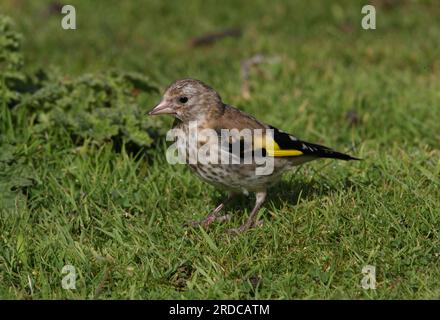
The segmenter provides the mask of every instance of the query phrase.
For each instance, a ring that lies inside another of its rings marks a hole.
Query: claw
[[[243,233],[249,229],[250,229],[250,227],[246,225],[243,225],[238,228],[228,229],[227,232],[232,235],[238,235]]]
[[[228,229],[227,232],[229,234],[235,236],[240,234],[244,231],[240,229],[242,228],[234,228],[232,229]]]
[[[185,224],[186,227],[195,227],[200,225],[201,226],[206,229],[207,228],[208,228],[211,223],[215,220],[215,216],[214,218],[210,217],[206,217],[208,218],[201,220],[190,221],[186,223]]]
[[[203,228],[207,229],[211,223],[217,220],[222,221],[229,220],[231,217],[231,215],[227,214],[223,216],[218,216],[218,214],[227,203],[231,201],[235,195],[236,194],[231,193],[225,201],[224,201],[209,213],[203,220],[197,221],[191,221],[184,224],[185,227],[193,227],[201,225]]]
[[[195,227],[200,225],[204,228],[207,229],[212,222],[217,221],[221,221],[219,222],[225,221],[229,221],[232,217],[232,215],[228,214],[221,216],[217,216],[211,215],[201,220],[190,221],[186,223],[185,222],[185,227]]]
[[[184,223],[184,227],[194,227],[199,225],[203,222],[202,221],[194,220],[193,221],[189,221]]]
[[[230,221],[232,217],[232,215],[231,214],[228,214],[221,216],[216,219],[217,221],[221,222],[226,221]]]
[[[248,223],[246,223],[242,225],[238,228],[235,228],[227,230],[228,233],[232,235],[238,235],[243,233],[251,229],[262,226],[264,222],[263,220],[258,220],[260,221],[257,221],[251,225]]]

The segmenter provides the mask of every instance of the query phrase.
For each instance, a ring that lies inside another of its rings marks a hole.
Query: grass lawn
[[[234,217],[230,222],[214,224],[208,231],[183,227],[186,221],[204,217],[225,195],[193,176],[185,166],[168,164],[165,158],[166,145],[162,133],[149,148],[133,148],[127,143],[108,139],[101,143],[86,135],[80,139],[57,122],[39,129],[45,118],[32,109],[11,108],[2,89],[0,100],[0,259],[0,298],[13,299],[327,299],[440,299],[440,4],[436,1],[372,1],[377,11],[376,31],[361,29],[361,8],[367,1],[207,1],[69,1],[76,8],[77,30],[62,30],[57,2],[3,0],[0,10],[15,21],[14,29],[22,34],[23,69],[31,75],[41,69],[68,79],[104,72],[110,68],[145,75],[159,91],[143,92],[139,110],[147,110],[157,103],[164,88],[176,79],[187,77],[197,78],[217,88],[224,101],[305,140],[326,145],[364,159],[358,162],[319,160],[293,170],[269,192],[268,201],[258,215],[265,225],[234,238],[224,231],[245,221],[255,200],[244,196],[227,209]],[[249,76],[250,97],[242,96],[241,62],[260,53],[272,61],[251,69]],[[241,28],[241,36],[222,39],[206,46],[189,46],[192,38],[228,28]],[[364,266],[376,266],[376,290],[366,290],[361,287]],[[63,266],[73,265],[77,274],[76,290],[62,288]],[[148,123],[168,130],[173,120],[155,118]]]

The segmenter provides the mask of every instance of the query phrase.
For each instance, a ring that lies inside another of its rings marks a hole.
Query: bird
[[[251,115],[231,105],[224,103],[218,92],[198,79],[185,78],[174,82],[167,87],[159,103],[149,111],[147,115],[170,115],[174,117],[173,130],[180,130],[187,139],[180,137],[174,139],[176,149],[184,155],[185,162],[196,175],[206,182],[229,193],[227,198],[211,211],[204,219],[187,223],[191,226],[201,226],[206,229],[216,220],[220,221],[229,220],[230,215],[220,215],[221,210],[233,199],[241,194],[255,193],[255,204],[247,219],[241,226],[228,230],[233,234],[240,234],[263,223],[257,220],[257,214],[265,201],[269,187],[279,181],[284,173],[293,167],[316,159],[327,158],[346,160],[361,160],[347,154],[336,151],[329,147],[304,141],[275,127],[258,120]],[[219,154],[218,159],[225,156],[228,162],[215,161],[187,161],[191,154],[197,154],[201,147],[209,149],[208,156]],[[211,132],[220,139],[212,139],[205,134],[193,135],[194,143],[189,143],[191,127],[201,132]],[[265,172],[258,174],[257,169],[262,167],[261,162],[257,164],[258,159],[264,159],[272,164],[272,171]],[[242,132],[261,133],[253,135],[250,142],[238,134],[226,136],[222,141],[225,132]]]

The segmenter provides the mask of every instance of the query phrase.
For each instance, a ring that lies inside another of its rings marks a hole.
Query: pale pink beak
[[[151,110],[148,113],[148,115],[168,114],[175,114],[175,112],[173,108],[165,101],[163,101],[161,102]]]

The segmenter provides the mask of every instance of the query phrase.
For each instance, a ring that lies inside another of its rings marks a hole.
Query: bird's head
[[[216,91],[199,80],[191,79],[183,79],[174,82],[166,89],[161,101],[158,105],[148,112],[149,115],[170,114],[183,121],[193,121],[202,120],[222,113],[224,107],[221,99],[219,95]]]

